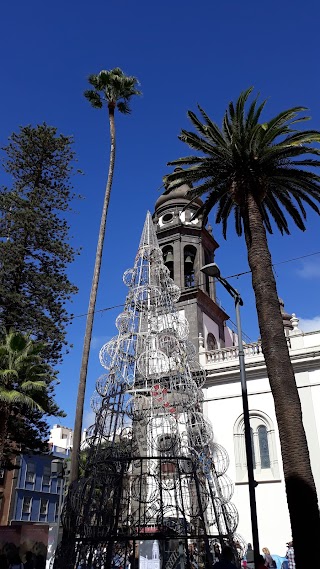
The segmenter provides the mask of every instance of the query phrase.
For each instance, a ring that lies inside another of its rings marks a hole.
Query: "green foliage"
[[[301,230],[305,230],[306,204],[319,214],[320,190],[320,176],[308,168],[319,168],[320,160],[312,157],[320,155],[320,148],[315,148],[312,144],[320,142],[320,132],[315,130],[297,130],[295,124],[309,119],[299,114],[307,110],[303,107],[296,107],[282,112],[268,122],[260,123],[260,117],[266,101],[258,105],[258,97],[248,104],[251,88],[241,93],[236,103],[230,103],[220,129],[199,105],[200,118],[189,110],[188,115],[197,132],[182,130],[179,138],[200,155],[183,157],[168,164],[178,166],[188,167],[165,176],[165,182],[172,189],[184,183],[191,185],[197,184],[189,193],[190,199],[206,195],[206,201],[196,214],[203,213],[205,219],[211,209],[217,206],[216,223],[222,223],[224,236],[226,237],[228,219],[233,212],[235,220],[236,230],[239,236],[247,223],[247,198],[250,193],[259,206],[265,227],[270,234],[273,230],[272,221],[282,234],[291,233],[283,209]]]
[[[114,109],[116,105],[120,113],[129,114],[131,111],[129,104],[131,97],[135,95],[141,95],[141,92],[136,88],[139,84],[137,79],[135,77],[125,75],[123,71],[119,68],[115,68],[111,70],[103,70],[99,73],[90,75],[88,79],[90,85],[94,87],[94,90],[86,90],[84,94],[87,99],[94,108],[102,108],[104,103],[106,103],[110,111]]]
[[[44,356],[49,364],[57,364],[61,359],[62,348],[66,345],[66,326],[71,319],[66,309],[66,304],[77,289],[69,280],[66,271],[68,266],[74,259],[76,252],[69,242],[69,227],[65,216],[70,209],[70,202],[74,197],[70,180],[73,170],[74,155],[71,138],[57,134],[57,129],[44,124],[34,127],[30,126],[22,127],[18,133],[12,133],[8,146],[3,149],[5,153],[3,163],[4,169],[12,180],[11,188],[3,187],[0,192],[0,323],[7,331],[11,327],[24,332],[31,331],[34,337],[44,343]]]
[[[64,416],[54,401],[54,379],[57,372],[53,366],[61,361],[63,349],[66,345],[66,326],[71,321],[66,306],[77,289],[68,279],[67,268],[74,259],[76,252],[69,242],[69,227],[66,219],[74,195],[70,179],[73,174],[74,155],[71,138],[57,133],[56,128],[43,124],[35,127],[30,126],[22,127],[10,137],[8,145],[4,148],[3,167],[11,184],[0,189],[0,324],[3,331],[0,335],[0,444],[3,463],[10,466],[13,455],[25,451],[45,451],[49,431],[45,416],[52,415]]]
[[[10,329],[8,333],[3,329],[0,334],[0,463],[10,466],[12,456],[23,449],[30,451],[45,450],[45,445],[42,441],[47,437],[48,431],[47,424],[43,419],[44,415],[63,415],[54,402],[52,382],[53,378],[52,369],[44,360],[40,354],[44,351],[42,344],[31,339],[30,335],[23,334]]]

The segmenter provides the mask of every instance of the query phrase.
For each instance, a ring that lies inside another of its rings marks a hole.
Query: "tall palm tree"
[[[320,188],[320,176],[310,169],[320,167],[319,150],[312,145],[320,140],[320,132],[313,130],[296,130],[295,124],[307,118],[299,114],[307,109],[296,107],[282,112],[267,122],[259,122],[265,101],[258,105],[258,97],[248,104],[251,88],[240,94],[236,104],[230,103],[224,116],[221,130],[199,106],[200,118],[192,112],[187,113],[198,133],[182,130],[179,138],[197,153],[168,163],[177,166],[184,166],[165,177],[165,181],[173,189],[185,182],[191,186],[189,194],[190,200],[205,195],[205,201],[197,213],[203,212],[204,218],[217,205],[216,222],[222,223],[223,233],[226,238],[228,219],[233,213],[237,235],[244,234],[256,303],[263,351],[274,401],[280,438],[287,497],[298,569],[311,565],[314,551],[306,551],[306,543],[316,543],[320,533],[320,521],[316,490],[311,468],[299,397],[284,332],[277,291],[267,239],[267,232],[272,233],[275,225],[282,234],[290,232],[287,218],[291,218],[300,230],[305,230],[306,204],[319,214]]]
[[[39,353],[43,346],[32,341],[29,336],[10,329],[9,332],[2,332],[0,342],[0,465],[3,458],[5,444],[8,431],[8,420],[12,412],[19,412],[19,409],[26,408],[45,412],[42,406],[42,402],[47,391],[48,367],[42,363]]]
[[[88,309],[79,381],[73,441],[73,449],[70,480],[74,481],[78,476],[79,464],[79,454],[81,438],[82,422],[87,373],[95,309],[100,273],[106,225],[106,223],[114,171],[116,149],[115,116],[116,109],[123,114],[127,114],[131,112],[129,104],[132,97],[142,93],[137,89],[138,81],[134,76],[128,76],[118,67],[111,70],[103,70],[96,75],[90,75],[88,80],[93,89],[85,91],[84,95],[94,108],[100,109],[105,106],[108,110],[111,142],[110,151],[109,169],[101,217],[100,227],[96,252],[95,262]]]

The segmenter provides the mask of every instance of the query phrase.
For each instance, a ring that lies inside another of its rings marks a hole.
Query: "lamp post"
[[[51,461],[51,476],[57,480],[57,485],[59,478],[61,482],[59,494],[57,515],[57,519],[54,536],[51,551],[54,557],[56,552],[59,541],[59,533],[61,517],[61,514],[63,502],[64,480],[66,469],[65,462],[61,459],[55,459]]]
[[[257,484],[254,479],[253,457],[250,425],[246,375],[242,334],[240,312],[240,306],[243,306],[243,301],[238,291],[232,287],[228,281],[221,276],[219,267],[214,263],[209,263],[200,269],[203,273],[216,279],[224,287],[234,300],[235,304],[236,320],[238,336],[238,349],[240,369],[241,390],[243,407],[244,427],[246,453],[248,476],[249,498],[250,502],[251,520],[253,545],[255,560],[255,566],[257,557],[260,551],[259,546],[259,542],[256,505],[255,488]]]

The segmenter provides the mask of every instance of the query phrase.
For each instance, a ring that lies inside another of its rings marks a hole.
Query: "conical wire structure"
[[[190,567],[194,559],[200,568],[212,565],[212,550],[215,543],[231,545],[235,551],[240,539],[234,536],[238,522],[238,513],[231,501],[233,486],[226,473],[229,461],[225,450],[215,443],[211,424],[202,412],[202,387],[205,381],[205,372],[199,364],[193,344],[188,339],[188,323],[183,314],[174,307],[181,294],[164,264],[150,213],[146,218],[134,267],[125,271],[123,279],[129,289],[124,310],[116,319],[118,334],[103,346],[100,352],[100,361],[106,372],[96,381],[96,389],[91,402],[96,415],[95,424],[90,427],[81,454],[83,475],[70,489],[63,516],[65,531],[73,535],[73,539],[65,540],[57,554],[55,567],[76,567],[83,562],[88,567],[118,567],[135,569],[139,566],[148,569],[148,556],[143,554],[149,543],[152,548],[153,569],[180,567]]]

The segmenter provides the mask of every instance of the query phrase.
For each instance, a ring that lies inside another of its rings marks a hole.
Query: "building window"
[[[41,522],[47,521],[48,511],[48,503],[49,503],[47,499],[41,499],[40,502],[40,508],[39,517],[39,521],[43,521]]]
[[[258,426],[258,441],[259,445],[260,457],[261,469],[270,468],[270,456],[268,438],[267,428],[264,424]]]
[[[27,463],[26,472],[25,487],[33,486],[35,482],[35,463],[33,462],[29,462]]]
[[[261,411],[251,409],[250,414],[251,437],[253,460],[254,474],[255,478],[258,482],[280,480],[279,468],[276,450],[274,426],[270,418],[266,414]],[[237,420],[234,427],[234,440],[236,467],[236,483],[247,483],[248,479],[245,443],[243,414]]]
[[[23,499],[22,508],[22,520],[25,521],[29,521],[31,516],[32,502],[32,498],[30,497],[26,497],[26,495]]]
[[[193,287],[196,285],[195,278],[195,269],[196,249],[191,246],[187,246],[184,250],[184,283],[186,288]]]
[[[0,468],[0,485],[2,486],[4,485],[5,475],[5,470]]]
[[[44,466],[43,472],[42,483],[42,489],[46,491],[49,491],[51,480],[51,467],[49,466]]]
[[[164,215],[163,215],[162,219],[163,223],[168,223],[173,220],[174,215],[173,214],[171,211],[170,213],[168,213]]]
[[[57,480],[56,493],[60,495],[61,489],[62,480],[58,478]]]
[[[54,520],[56,524],[58,521],[59,506],[59,502],[57,502],[55,503],[55,507]]]
[[[216,350],[218,348],[217,343],[217,341],[215,337],[212,333],[209,333],[207,336],[207,350],[210,351]]]
[[[162,251],[165,266],[167,267],[170,273],[170,278],[174,279],[174,264],[173,247],[171,246],[165,246]]]

